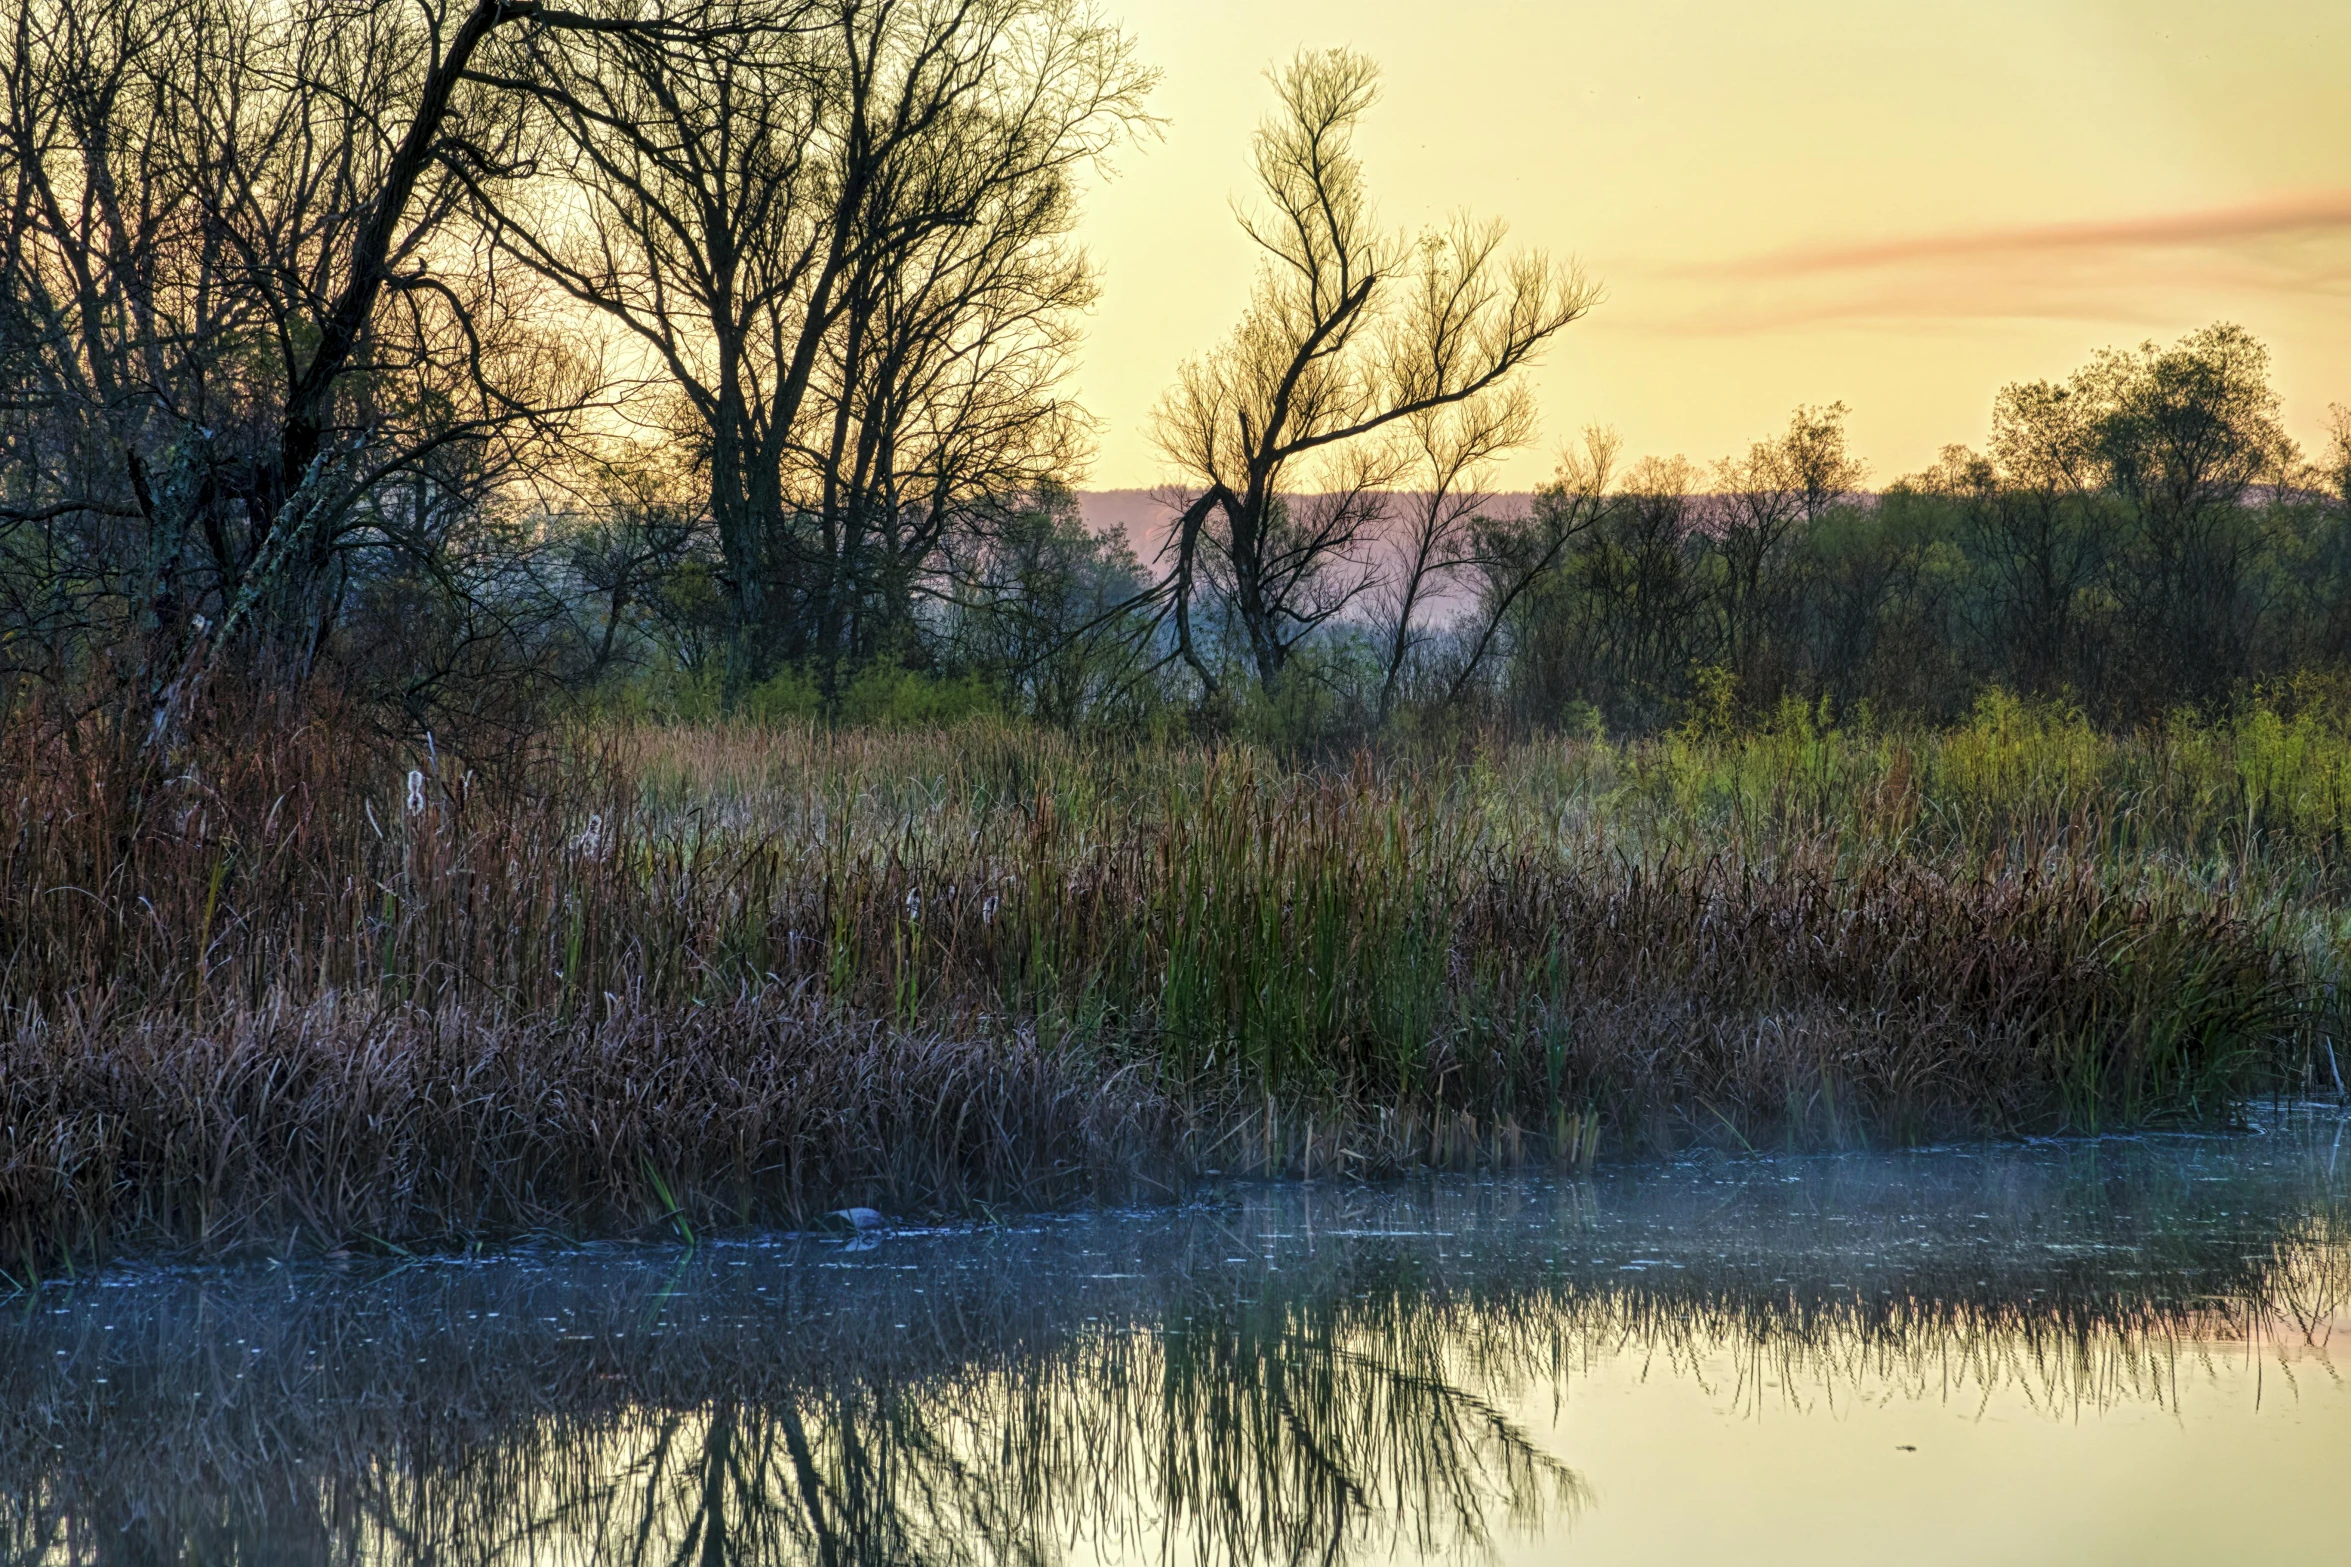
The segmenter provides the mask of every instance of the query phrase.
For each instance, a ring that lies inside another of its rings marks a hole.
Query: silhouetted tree
[[[596,363],[467,239],[460,198],[467,180],[518,157],[519,103],[496,79],[502,62],[551,33],[626,37],[664,56],[707,34],[694,13],[599,16],[544,8],[533,0],[259,6],[235,0],[11,0],[0,90],[0,294],[9,394],[1,519],[11,564],[34,563],[32,583],[13,573],[11,608],[51,675],[100,658],[162,730],[204,670],[233,654],[301,679],[356,607],[375,599],[395,614],[450,609],[456,618],[409,643],[418,661],[444,645],[463,654],[426,684],[455,676],[491,642],[528,632],[547,605],[516,578],[513,547],[528,540],[501,497],[548,461],[597,387]]]
[[[1394,498],[1386,578],[1376,591],[1375,619],[1384,647],[1384,665],[1375,718],[1383,725],[1390,717],[1408,661],[1427,637],[1417,620],[1449,578],[1475,565],[1480,533],[1494,527],[1480,516],[1491,498],[1482,481],[1493,458],[1532,439],[1535,418],[1532,400],[1520,384],[1447,405],[1423,410],[1407,421],[1407,472],[1418,486]]]
[[[1574,271],[1535,253],[1505,255],[1502,226],[1461,220],[1407,242],[1381,231],[1353,144],[1355,128],[1376,99],[1377,69],[1359,54],[1304,51],[1272,76],[1280,107],[1259,126],[1253,152],[1261,202],[1241,222],[1266,257],[1243,321],[1221,348],[1186,365],[1153,419],[1159,447],[1200,493],[1176,525],[1165,590],[1181,654],[1211,691],[1217,684],[1193,637],[1191,598],[1202,579],[1215,580],[1237,621],[1251,673],[1270,688],[1302,639],[1341,611],[1375,579],[1361,555],[1384,508],[1369,499],[1407,471],[1396,439],[1414,419],[1503,389],[1551,337],[1588,310],[1595,294]]]
[[[1849,410],[1841,403],[1796,409],[1783,435],[1753,444],[1745,456],[1718,462],[1709,537],[1720,564],[1718,595],[1723,664],[1753,696],[1764,694],[1764,643],[1785,609],[1774,601],[1775,578],[1786,564],[1790,537],[1816,523],[1829,506],[1856,490],[1866,470],[1848,451],[1844,422]]]
[[[1069,243],[1073,178],[1138,123],[1151,75],[1133,64],[1128,39],[1073,0],[727,0],[735,26],[683,67],[629,35],[542,36],[518,87],[544,110],[543,157],[563,160],[569,183],[479,186],[504,248],[642,347],[652,371],[679,389],[695,420],[730,621],[729,682],[739,686],[777,657],[834,663],[876,645],[875,616],[901,624],[942,532],[960,512],[1067,473],[1081,434],[1058,388],[1092,277]]]

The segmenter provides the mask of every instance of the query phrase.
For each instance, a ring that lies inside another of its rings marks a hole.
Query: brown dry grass
[[[1179,1131],[1170,1105],[1138,1072],[1078,1073],[1069,1058],[1013,1037],[983,1046],[831,1016],[818,1006],[764,998],[661,1015],[623,1008],[592,1021],[513,1020],[332,995],[192,1020],[166,1013],[21,1024],[0,1048],[0,1119],[37,1137],[12,1136],[0,1174],[0,1241],[14,1266],[144,1244],[220,1250],[438,1245],[542,1230],[570,1236],[651,1229],[689,1235],[713,1225],[794,1225],[847,1201],[897,1210],[992,1200],[1038,1206],[1145,1192],[1171,1169]]]

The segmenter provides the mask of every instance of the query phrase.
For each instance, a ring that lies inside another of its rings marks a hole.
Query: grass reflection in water
[[[1592,1500],[1576,1471],[1523,1416],[1605,1362],[1629,1356],[1735,1406],[1892,1396],[1970,1403],[1999,1394],[2059,1416],[2130,1402],[2174,1406],[2216,1354],[2329,1366],[2327,1336],[2351,1300],[2351,1230],[2322,1153],[2279,1135],[2251,1145],[2199,1139],[1621,1172],[1592,1182],[1444,1181],[1407,1189],[1245,1188],[1207,1211],[1049,1221],[995,1231],[898,1236],[863,1251],[810,1240],[676,1252],[608,1249],[342,1274],[323,1268],[120,1275],[14,1302],[0,1344],[0,1544],[9,1561],[753,1562],[1360,1561],[1459,1553],[1560,1529]]]

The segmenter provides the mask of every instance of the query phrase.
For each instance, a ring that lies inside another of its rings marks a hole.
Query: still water
[[[1607,1170],[1585,1179],[1452,1178],[1394,1187],[1238,1187],[1182,1212],[1107,1213],[882,1237],[511,1252],[492,1260],[118,1272],[0,1306],[0,1561],[18,1562],[1270,1563],[1479,1558],[1515,1562],[2327,1562],[2351,1560],[2351,1155],[2342,1117],[2297,1112],[2235,1137],[2160,1137],[1859,1156],[1735,1159]]]

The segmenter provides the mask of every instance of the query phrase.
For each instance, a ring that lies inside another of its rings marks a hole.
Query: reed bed
[[[1031,1207],[1168,1192],[1180,1131],[1171,1103],[1132,1072],[1078,1073],[1069,1058],[1014,1037],[975,1044],[778,1004],[617,1013],[571,1026],[370,1002],[347,993],[194,1019],[146,1013],[119,1026],[100,1018],[25,1025],[6,1043],[0,1114],[41,1141],[14,1136],[0,1173],[1,1242],[14,1265],[64,1264],[131,1245],[225,1250],[398,1250],[538,1231],[563,1237],[641,1232],[690,1239],[714,1226],[795,1226],[845,1202],[904,1210],[1005,1201]]]
[[[2341,826],[2301,783],[2294,808],[2218,809],[2218,747],[2155,772],[2207,781],[2128,790],[2140,742],[2087,742],[2061,726],[2009,746],[1996,730],[1906,739],[1796,731],[1635,747],[1541,745],[1300,765],[1234,747],[1098,744],[986,723],[936,735],[710,728],[604,730],[485,775],[437,746],[392,750],[333,712],[262,705],[216,719],[168,762],[125,739],[20,713],[0,743],[16,820],[0,849],[0,1246],[27,1268],[128,1244],[417,1244],[524,1231],[789,1222],[849,1199],[913,1208],[1175,1188],[1208,1171],[1315,1175],[1591,1157],[1690,1144],[1831,1145],[2223,1118],[2249,1095],[2337,1085],[2330,1002],[2338,938],[2325,911]]]

